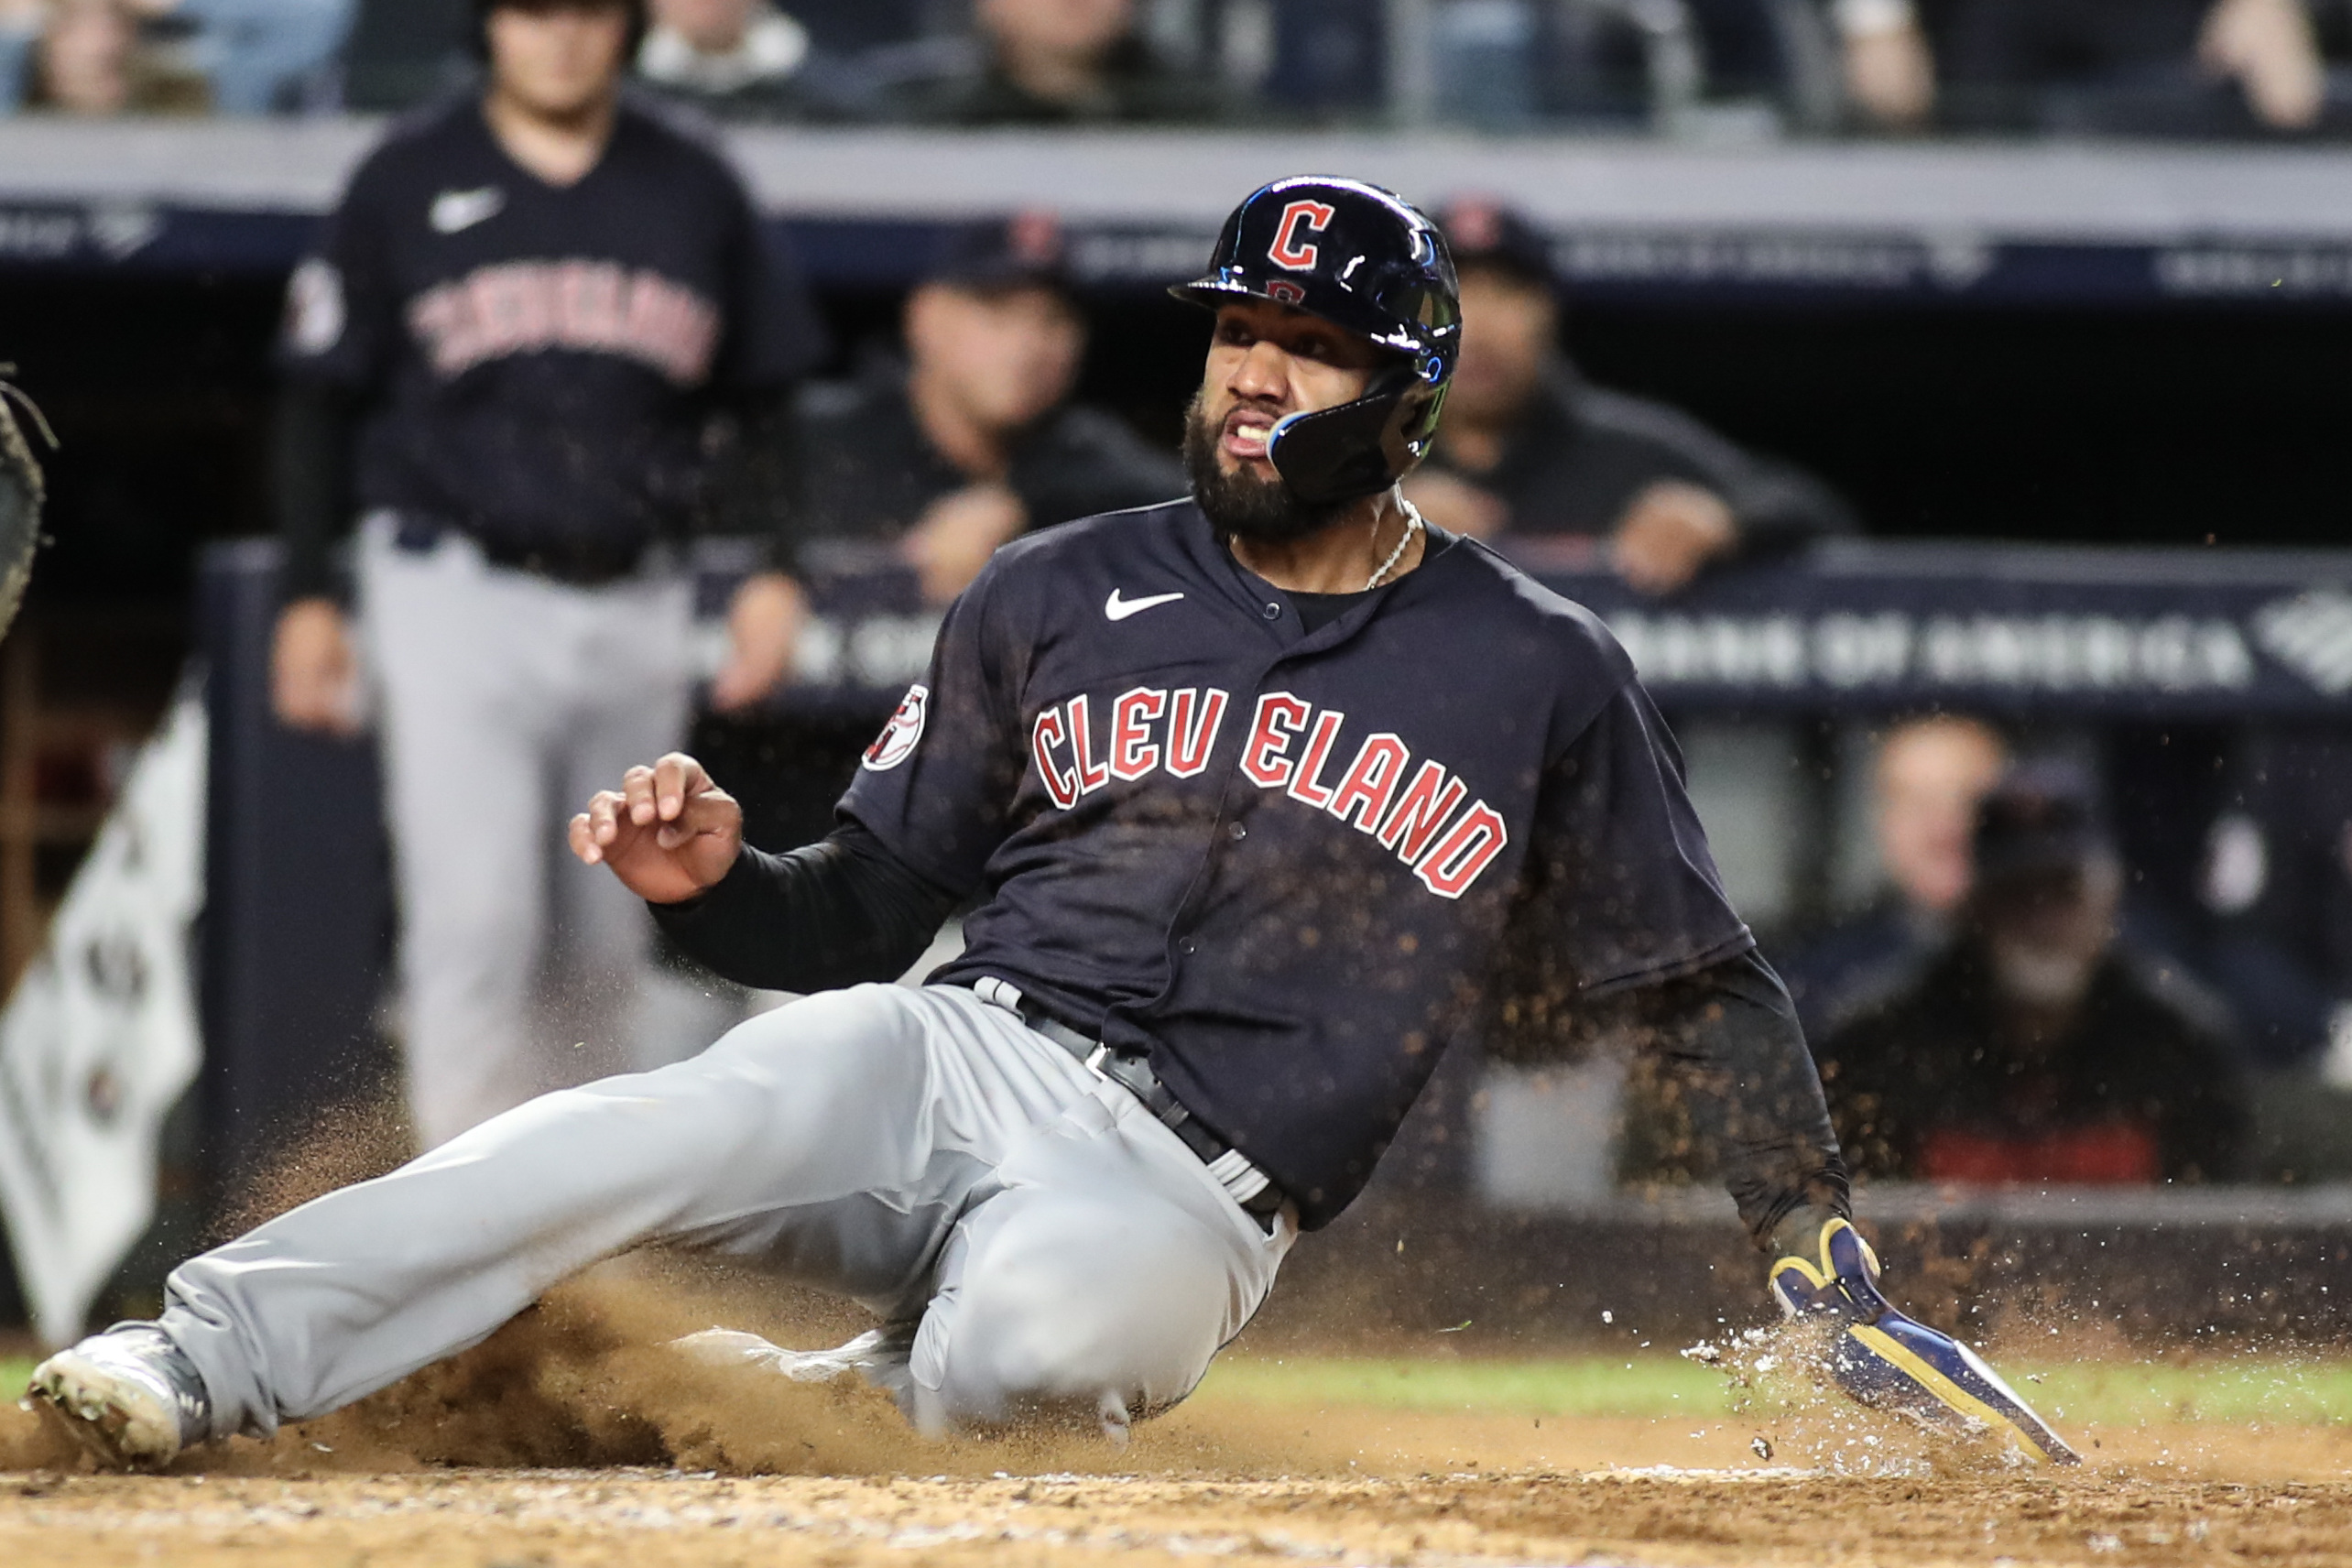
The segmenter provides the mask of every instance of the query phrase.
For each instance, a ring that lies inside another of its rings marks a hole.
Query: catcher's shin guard
[[[1828,1369],[1841,1389],[1862,1404],[1907,1415],[1933,1428],[1966,1435],[1985,1432],[2013,1436],[2030,1454],[2054,1464],[2077,1465],[2080,1458],[1985,1362],[1965,1345],[1900,1313],[1878,1289],[1879,1265],[1868,1246],[1847,1221],[1835,1218],[1822,1226],[1817,1258],[1786,1256],[1771,1266],[1771,1290],[1787,1315],[1793,1319],[1831,1319],[1839,1325],[1830,1348]]]

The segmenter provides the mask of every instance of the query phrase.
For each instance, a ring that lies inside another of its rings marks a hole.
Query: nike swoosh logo
[[[1119,590],[1114,589],[1105,605],[1105,613],[1107,619],[1115,623],[1122,621],[1144,611],[1184,598],[1184,593],[1176,592],[1134,600],[1123,600]]]
[[[468,191],[444,191],[435,198],[429,210],[429,222],[433,229],[443,234],[455,234],[488,220],[502,211],[506,203],[505,194],[499,188],[493,186]]]

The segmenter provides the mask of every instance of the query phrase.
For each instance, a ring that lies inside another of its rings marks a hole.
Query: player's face
[[[487,31],[493,82],[499,94],[527,112],[553,119],[572,118],[604,103],[617,89],[629,30],[629,8],[613,0],[563,0],[549,4],[499,5],[489,14]]]
[[[1037,287],[978,289],[935,284],[918,289],[909,301],[905,332],[916,377],[955,404],[964,416],[987,430],[1010,431],[1028,426],[1064,400],[1072,391],[1084,350],[1084,326],[1072,304],[1054,289]]]
[[[1273,424],[1288,415],[1339,406],[1363,395],[1382,360],[1379,352],[1367,340],[1305,312],[1266,301],[1247,300],[1220,307],[1195,416],[1214,432],[1215,459],[1222,473],[1273,482],[1279,479],[1266,452]]]
[[[1304,538],[1332,525],[1353,503],[1311,506],[1293,496],[1267,455],[1270,430],[1280,418],[1341,405],[1362,396],[1381,364],[1381,354],[1365,340],[1307,314],[1272,304],[1251,301],[1220,309],[1203,387],[1188,413],[1183,455],[1195,499],[1216,529],[1229,536],[1272,542]]]

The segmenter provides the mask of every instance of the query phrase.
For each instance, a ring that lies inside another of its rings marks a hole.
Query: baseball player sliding
[[[109,1462],[153,1466],[196,1443],[321,1414],[484,1338],[556,1281],[645,1242],[714,1249],[866,1302],[884,1325],[839,1351],[799,1355],[724,1332],[694,1337],[697,1351],[798,1373],[857,1368],[930,1433],[1077,1423],[1112,1435],[1182,1399],[1261,1303],[1298,1233],[1330,1222],[1360,1189],[1446,1043],[1505,998],[1638,1018],[1681,1073],[1785,1307],[1835,1330],[1827,1370],[1857,1396],[1944,1423],[1994,1427],[2049,1459],[2074,1456],[1979,1360],[1889,1308],[1848,1212],[1846,1175],[1791,1004],[1722,892],[1671,740],[1617,645],[1595,620],[1473,542],[1427,528],[1397,491],[1435,432],[1460,331],[1454,272],[1437,231],[1401,199],[1350,180],[1291,179],[1254,192],[1226,223],[1209,274],[1178,292],[1216,314],[1186,443],[1192,498],[1056,528],[1007,546],[950,612],[930,667],[866,756],[831,837],[779,858],[744,846],[736,804],[687,757],[634,769],[571,823],[574,852],[610,867],[688,950],[742,983],[813,994],[741,1026],[691,1062],[548,1094],[479,1126],[391,1175],[325,1196],[180,1268],[160,1322],[118,1326],[49,1360],[33,1380],[40,1405]],[[888,985],[967,898],[966,951],[917,989]]]

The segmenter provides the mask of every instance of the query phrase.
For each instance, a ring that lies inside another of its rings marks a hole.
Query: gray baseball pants
[[[897,1330],[862,1367],[926,1433],[1073,1421],[1112,1432],[1184,1397],[1262,1301],[1296,1233],[1289,1210],[1266,1227],[1241,1209],[1196,1156],[1134,1099],[1007,1012],[960,988],[869,985],[812,996],[750,1019],[691,1061],[545,1095],[473,1129],[390,1175],[320,1198],[173,1271],[162,1326],[197,1367],[212,1398],[215,1435],[258,1432],[331,1410],[483,1339],[551,1286],[598,1260],[654,1240],[725,1254],[863,1302]]]
[[[451,531],[428,551],[399,549],[390,516],[376,516],[363,528],[359,560],[365,644],[380,696],[386,795],[400,909],[405,1076],[409,1109],[421,1147],[431,1148],[538,1094],[672,1058],[648,1052],[656,1029],[648,1012],[665,996],[651,970],[650,931],[640,905],[606,870],[582,866],[562,850],[562,822],[598,789],[617,788],[624,772],[681,744],[689,716],[691,601],[686,582],[660,572],[587,589],[490,565],[468,539]]]

